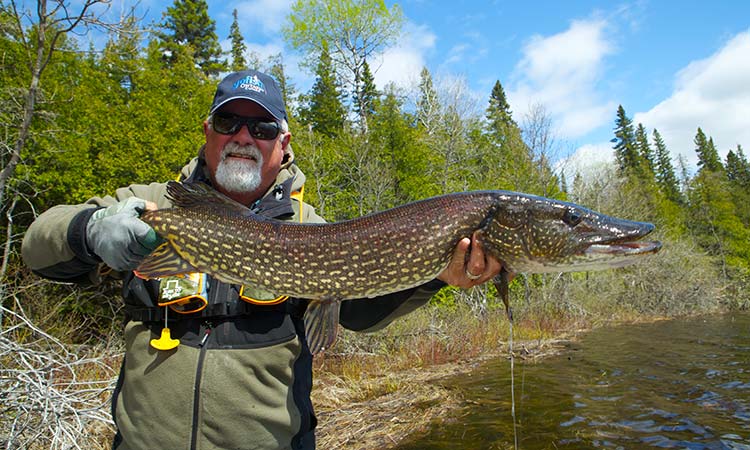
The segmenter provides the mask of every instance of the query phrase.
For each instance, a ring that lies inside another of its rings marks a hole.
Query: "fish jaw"
[[[639,262],[642,257],[656,253],[662,248],[662,243],[658,241],[631,241],[605,245],[599,244],[590,245],[583,253],[588,260],[587,266],[593,267],[586,270],[593,270],[624,267]]]
[[[514,273],[550,273],[596,271],[625,267],[640,262],[646,256],[657,253],[663,247],[660,241],[630,241],[611,244],[594,244],[584,248],[580,251],[565,258],[556,259],[513,257],[503,259],[503,265],[510,271]]]

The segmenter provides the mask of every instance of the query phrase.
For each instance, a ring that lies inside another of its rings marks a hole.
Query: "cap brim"
[[[266,110],[271,115],[278,120],[283,120],[286,118],[282,116],[280,117],[278,113],[274,113],[269,107],[262,102],[255,98],[250,97],[246,96],[239,95],[228,98],[216,105],[210,110],[209,114],[212,114],[224,105],[232,101],[241,99],[246,100],[252,101],[260,106]]]

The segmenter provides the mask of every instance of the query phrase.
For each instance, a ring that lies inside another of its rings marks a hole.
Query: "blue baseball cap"
[[[253,70],[245,70],[227,75],[219,84],[217,88],[209,114],[213,114],[219,108],[230,101],[238,99],[245,99],[253,101],[268,111],[276,120],[288,120],[282,94],[275,80],[266,74]]]

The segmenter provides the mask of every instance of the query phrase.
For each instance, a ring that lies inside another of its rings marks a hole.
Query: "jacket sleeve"
[[[446,284],[439,280],[433,280],[419,287],[374,298],[342,301],[340,309],[340,324],[349,330],[368,332],[377,331],[387,326],[396,319],[409,313],[424,305]]]
[[[95,197],[82,204],[76,205],[58,205],[42,213],[27,230],[22,243],[22,256],[25,263],[36,274],[53,280],[71,282],[97,282],[101,261],[88,247],[86,240],[86,226],[91,216],[97,209],[109,206],[128,197],[136,196],[156,203],[160,207],[168,206],[168,202],[165,197],[165,184],[154,183],[150,185],[134,185],[116,190],[115,196]]]

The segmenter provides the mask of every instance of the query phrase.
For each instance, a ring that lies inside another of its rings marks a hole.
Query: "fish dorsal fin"
[[[187,261],[181,257],[169,242],[165,242],[158,247],[143,260],[135,271],[136,276],[145,279],[150,279],[200,271]]]
[[[253,214],[249,208],[229,198],[202,182],[186,182],[168,181],[167,188],[168,197],[176,207],[188,208],[195,207],[213,207],[230,211],[237,214],[244,215],[248,215]]]

